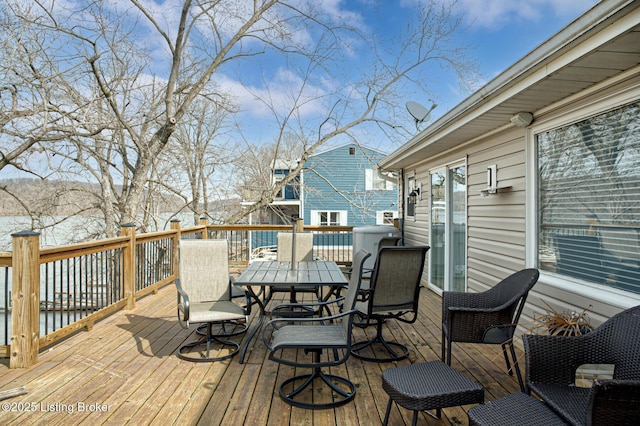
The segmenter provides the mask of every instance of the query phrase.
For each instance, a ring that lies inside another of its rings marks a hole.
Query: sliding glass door
[[[430,171],[430,188],[431,192],[430,203],[431,216],[430,221],[430,251],[429,272],[430,284],[442,290],[465,291],[466,275],[466,166],[462,163]]]

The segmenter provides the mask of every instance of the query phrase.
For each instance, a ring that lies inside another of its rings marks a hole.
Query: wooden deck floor
[[[278,398],[277,385],[292,375],[291,369],[268,360],[266,350],[261,340],[252,342],[246,364],[239,364],[238,358],[217,363],[193,363],[179,360],[174,352],[182,342],[194,339],[194,329],[184,330],[177,323],[175,288],[170,284],[157,293],[138,300],[136,310],[120,312],[96,324],[91,332],[81,332],[42,352],[36,365],[28,369],[9,370],[5,359],[0,367],[0,391],[25,386],[28,394],[1,401],[0,424],[85,425],[119,424],[196,425],[381,425],[388,399],[381,386],[381,372],[395,364],[364,362],[352,357],[339,370],[358,385],[355,401],[335,409],[313,411],[291,407]],[[385,336],[409,344],[412,354],[402,364],[440,359],[440,297],[426,289],[422,289],[420,312],[417,322],[408,326],[391,320],[385,327]],[[466,344],[454,346],[453,367],[485,386],[485,400],[491,400],[519,390],[516,379],[507,375],[499,347]],[[437,421],[422,413],[418,424],[463,425],[468,423],[466,413],[470,406],[443,409],[443,418]],[[411,412],[394,406],[389,425],[411,424]],[[364,331],[356,328],[356,340],[360,340]]]

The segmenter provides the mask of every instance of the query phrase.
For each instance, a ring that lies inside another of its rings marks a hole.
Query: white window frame
[[[367,168],[365,171],[365,191],[390,191],[394,189],[394,183],[383,178],[377,173],[377,171],[371,168]]]
[[[443,291],[448,291],[452,290],[452,284],[453,272],[451,263],[452,245],[452,235],[451,231],[453,202],[449,177],[451,169],[463,166],[465,169],[465,191],[467,199],[465,202],[465,236],[468,236],[469,219],[468,206],[469,176],[469,168],[466,158],[461,158],[429,169],[428,178],[428,186],[423,185],[422,187],[429,195],[423,199],[428,200],[428,221],[430,244],[433,248],[436,244],[432,239],[432,212],[433,196],[431,188],[431,181],[433,173],[444,172],[446,179],[444,209],[442,213],[444,218],[444,233],[446,252],[444,256],[444,263],[443,267],[444,271],[444,289],[440,289],[437,285],[429,282],[429,287],[437,293],[441,295]],[[465,277],[464,288],[464,292],[468,287],[468,244],[465,243],[463,258],[464,258],[464,273]],[[434,267],[435,262],[430,259],[437,253],[433,249],[428,252],[428,279],[430,280],[433,272],[431,268]]]
[[[398,212],[396,211],[377,211],[376,214],[376,224],[379,225],[393,225],[393,220],[398,218]],[[391,218],[391,222],[385,222],[385,215],[389,216],[390,214]]]
[[[348,212],[345,210],[311,210],[310,221],[312,226],[335,226],[333,225],[342,226],[347,226],[348,222]],[[329,218],[333,214],[338,214],[338,224],[321,224],[320,216],[325,212]]]

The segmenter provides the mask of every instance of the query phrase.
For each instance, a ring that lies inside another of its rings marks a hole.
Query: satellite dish
[[[425,108],[424,106],[418,103],[413,101],[409,101],[405,104],[408,111],[413,117],[415,120],[417,130],[419,125],[429,119],[430,114],[432,110],[436,108],[437,106],[431,99],[432,105],[430,109]]]

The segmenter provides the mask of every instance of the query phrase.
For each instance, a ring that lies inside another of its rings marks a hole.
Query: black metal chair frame
[[[452,342],[468,343],[501,344],[509,376],[515,370],[521,390],[525,389],[513,342],[513,337],[516,329],[529,292],[538,279],[540,272],[536,269],[524,269],[509,276],[487,291],[479,293],[451,292],[445,291],[442,298],[442,359],[447,365],[451,365]],[[507,346],[511,356],[511,362],[507,351]]]
[[[360,293],[361,300],[357,305],[358,315],[363,319],[354,325],[364,328],[375,324],[377,334],[370,340],[357,342],[353,344],[351,352],[354,357],[367,361],[376,362],[386,362],[402,360],[409,356],[409,348],[405,345],[398,342],[391,342],[384,339],[382,332],[383,325],[387,320],[392,319],[407,323],[416,322],[419,303],[420,285],[426,254],[429,249],[429,246],[384,246],[379,249],[378,255],[371,277],[369,289]],[[384,297],[379,294],[389,295],[394,292],[393,286],[398,284],[397,276],[390,276],[397,271],[399,267],[403,273],[412,273],[404,287],[411,291],[403,295],[396,293],[391,303],[385,303]],[[370,347],[372,351],[375,345],[381,346],[390,356],[380,358],[373,356],[368,356],[361,352]],[[402,262],[412,254],[418,254],[417,263],[410,265]],[[405,297],[399,300],[398,296]],[[394,259],[389,261],[387,257]]]
[[[331,304],[350,308],[346,310],[335,309],[340,312],[330,316],[315,318],[275,318],[268,322],[263,332],[263,340],[270,351],[269,359],[282,364],[297,367],[314,369],[311,373],[296,376],[286,380],[279,386],[279,394],[282,399],[291,405],[308,409],[326,409],[340,406],[352,401],[356,393],[356,385],[346,378],[324,372],[323,368],[340,365],[349,358],[351,351],[351,333],[355,312],[354,306],[362,275],[362,263],[371,255],[362,249],[354,257],[354,271],[349,282],[346,296],[328,301],[302,304],[314,308],[319,307],[320,311]],[[310,388],[316,380],[320,380],[328,386],[338,398],[328,402],[313,402],[297,399],[305,390]],[[312,354],[312,362],[304,362],[298,359],[287,359],[282,351],[292,349],[303,349],[305,354]],[[333,354],[333,360],[329,359],[323,361],[321,355],[324,350]],[[327,335],[333,336],[331,342],[324,341],[320,338]],[[290,391],[284,390],[290,385],[294,388]],[[296,387],[296,382],[303,382]],[[333,324],[338,320],[342,321],[337,324]]]

